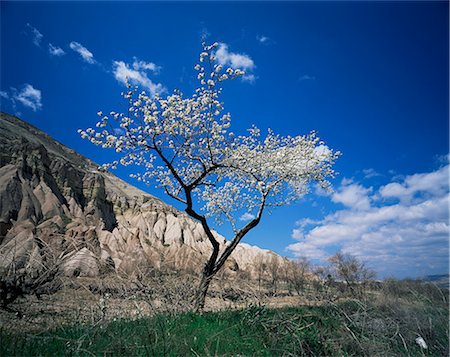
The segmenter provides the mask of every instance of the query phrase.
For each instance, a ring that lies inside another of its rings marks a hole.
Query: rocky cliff
[[[128,274],[139,274],[151,268],[199,271],[210,253],[210,245],[200,224],[164,202],[132,186],[107,172],[99,172],[95,163],[59,143],[43,132],[13,116],[0,113],[0,270],[11,269],[31,271],[38,269],[49,259],[58,262],[60,271],[69,276],[98,276],[107,270]],[[275,259],[283,265],[284,259],[266,250],[241,243],[231,257],[226,267],[229,272],[245,271],[254,277],[259,263]],[[217,234],[222,246],[226,246],[226,240]]]

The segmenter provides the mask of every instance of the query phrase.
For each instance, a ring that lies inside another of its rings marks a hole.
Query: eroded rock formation
[[[128,184],[110,173],[98,171],[97,165],[56,141],[41,131],[15,117],[2,113],[0,117],[0,269],[7,270],[12,268],[32,272],[50,260],[55,261],[67,276],[97,276],[108,270],[129,274],[140,274],[150,268],[200,271],[210,252],[210,245],[200,224],[164,202]],[[230,258],[226,268],[230,271],[243,270],[254,276],[256,260],[271,260],[275,255],[282,265],[283,259],[271,252],[242,243]],[[217,235],[222,245],[226,244],[225,238]]]

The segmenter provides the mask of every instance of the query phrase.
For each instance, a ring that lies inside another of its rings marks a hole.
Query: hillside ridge
[[[129,184],[110,173],[99,171],[97,164],[55,140],[42,131],[16,117],[1,112],[0,121],[0,268],[7,271],[12,268],[27,271],[39,270],[48,260],[48,251],[57,256],[61,271],[67,276],[100,276],[105,270],[113,270],[121,274],[139,274],[149,269],[171,269],[196,272],[200,270],[210,253],[211,248],[201,225],[182,212],[151,195]],[[227,263],[226,270],[233,274],[243,270],[254,277],[258,263],[276,259],[281,265],[287,260],[270,251],[244,244],[240,244]],[[215,233],[223,248],[227,244],[226,239]]]

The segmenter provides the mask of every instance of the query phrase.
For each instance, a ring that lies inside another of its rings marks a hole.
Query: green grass
[[[448,313],[446,307],[429,307],[421,312],[417,310],[398,311],[389,307],[364,304],[355,300],[337,305],[333,304],[313,307],[293,307],[276,309],[254,306],[240,310],[230,310],[200,314],[188,313],[173,315],[160,315],[136,320],[100,321],[94,325],[76,326],[38,334],[28,334],[16,335],[8,333],[4,328],[0,331],[0,356],[53,356],[57,355],[142,356],[184,356],[188,355],[215,356],[229,355],[238,356],[391,356],[405,355],[420,356],[445,356],[448,352]],[[430,347],[422,351],[414,341],[419,331]],[[426,316],[432,326],[415,327],[419,323],[413,316]]]

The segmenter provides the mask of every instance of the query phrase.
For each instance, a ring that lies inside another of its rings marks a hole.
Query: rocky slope
[[[200,224],[158,199],[130,185],[110,173],[98,172],[96,164],[57,142],[45,133],[13,116],[1,112],[0,117],[0,272],[11,270],[33,271],[52,262],[59,265],[59,269],[68,276],[98,276],[111,269],[123,274],[140,274],[151,268],[199,271],[210,253],[210,246]],[[256,277],[258,264],[275,260],[282,266],[285,260],[271,252],[242,243],[233,254],[226,268],[230,272],[244,271]],[[226,239],[217,235],[223,246]]]

